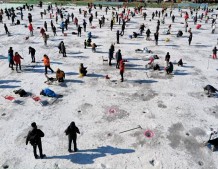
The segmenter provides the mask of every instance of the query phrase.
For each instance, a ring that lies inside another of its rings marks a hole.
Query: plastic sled
[[[4,98],[11,101],[15,100],[16,99],[12,96],[4,96]]]
[[[39,96],[32,96],[32,99],[37,102],[41,100]]]

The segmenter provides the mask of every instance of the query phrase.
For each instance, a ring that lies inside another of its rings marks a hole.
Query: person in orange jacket
[[[15,63],[16,67],[16,71],[18,72],[18,65],[20,70],[21,70],[21,59],[23,59],[19,54],[18,52],[15,52],[15,56],[14,54],[13,59]]]
[[[119,64],[120,66],[120,72],[121,78],[121,82],[123,82],[123,77],[125,66],[124,60],[122,59]]]
[[[43,61],[45,68],[45,74],[47,74],[47,69],[50,69],[52,73],[54,72],[52,68],[50,66],[50,61],[49,57],[45,54],[44,53],[44,57],[42,61]]]
[[[33,36],[33,27],[31,23],[30,23],[28,27],[30,32],[30,35]]]

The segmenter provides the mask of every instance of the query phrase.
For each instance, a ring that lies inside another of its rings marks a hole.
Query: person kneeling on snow
[[[178,63],[178,66],[183,66],[183,62],[181,58]]]
[[[157,63],[154,67],[153,65],[153,70],[155,71],[156,70],[160,71],[160,67]]]
[[[64,71],[63,71],[58,68],[56,72],[56,78],[58,81],[59,82],[64,82],[65,76],[65,75]]]
[[[169,74],[173,72],[173,66],[172,62],[169,62],[169,64],[165,69],[168,75]]]
[[[48,88],[43,89],[40,93],[40,95],[51,97],[57,97],[57,94],[55,92]]]
[[[135,33],[137,32],[133,32],[133,37],[136,38],[141,34]]]
[[[183,33],[180,29],[177,34],[177,37],[182,37]]]
[[[94,43],[92,43],[92,52],[96,52],[96,48],[98,46]]]
[[[85,67],[84,68],[83,63],[80,64],[79,72],[81,76],[86,76],[87,72],[87,69],[86,71],[87,67]]]

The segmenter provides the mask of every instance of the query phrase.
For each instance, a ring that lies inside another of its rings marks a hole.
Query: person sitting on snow
[[[133,32],[133,37],[136,38],[141,34],[135,33],[137,32]]]
[[[63,71],[58,68],[56,72],[56,78],[58,82],[64,82],[65,76],[65,75],[64,71]]]
[[[177,34],[177,37],[181,37],[183,34],[183,33],[180,29]]]
[[[154,66],[153,67],[154,72],[155,70],[159,70],[160,72],[160,66],[157,64]]]
[[[181,58],[178,63],[178,66],[183,66],[183,62]]]
[[[91,46],[91,42],[92,42],[91,38],[88,38],[87,42],[87,46],[91,47],[89,46]]]
[[[83,63],[80,64],[79,72],[81,76],[86,76],[87,72],[87,69],[86,71],[87,67],[85,67],[84,68]]]
[[[173,66],[172,62],[169,62],[169,64],[165,69],[168,75],[169,74],[173,72]]]
[[[40,95],[51,97],[57,97],[57,94],[55,92],[48,88],[43,89],[40,93]]]
[[[96,52],[96,47],[98,46],[94,43],[92,43],[91,47],[92,45],[92,52]]]

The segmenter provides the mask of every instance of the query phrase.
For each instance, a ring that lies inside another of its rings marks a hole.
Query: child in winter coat
[[[14,63],[15,61],[16,69],[17,73],[18,71],[18,65],[20,70],[21,70],[21,59],[24,59],[17,53],[19,52],[15,52],[15,54],[13,58]]]
[[[50,61],[49,57],[45,54],[43,60],[42,60],[44,64],[45,68],[45,74],[47,74],[47,69],[50,69],[52,73],[54,72],[52,68],[50,66]]]
[[[65,76],[65,75],[64,71],[63,71],[58,68],[56,72],[56,78],[58,81],[59,82],[64,82]]]
[[[30,35],[33,36],[33,27],[31,23],[30,23],[28,27],[30,32]]]

